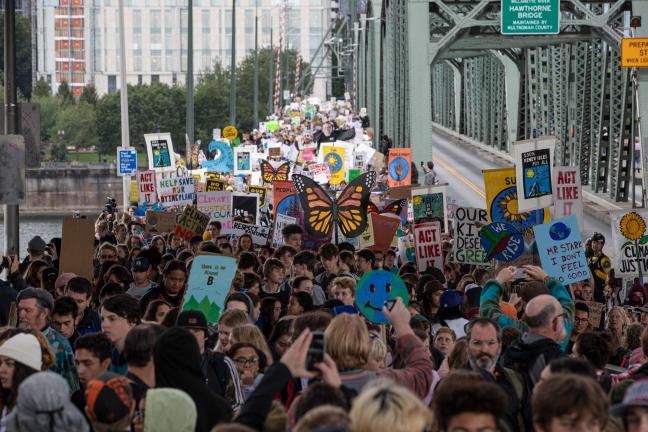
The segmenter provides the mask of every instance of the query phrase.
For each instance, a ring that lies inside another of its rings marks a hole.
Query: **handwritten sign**
[[[197,195],[197,201],[198,209],[209,216],[211,220],[219,221],[222,225],[221,234],[227,234],[231,233],[232,225],[231,202],[231,192],[227,191],[216,191],[214,192],[199,192]]]
[[[192,206],[186,206],[179,217],[176,225],[175,234],[188,241],[194,236],[203,234],[210,220],[209,216],[201,212],[196,208]]]
[[[554,190],[554,211],[553,209],[554,218],[558,218],[574,214],[578,220],[583,220],[583,209],[580,170],[578,167],[563,166],[556,166],[554,169],[554,180],[553,184]]]
[[[637,210],[630,212],[623,210],[610,212],[611,217],[612,241],[614,253],[614,259],[613,266],[617,277],[622,276],[648,275],[648,236],[646,231],[648,220],[648,210]]]
[[[224,181],[212,178],[207,178],[205,186],[205,191],[210,192],[219,191],[223,191],[227,188]]]
[[[580,234],[580,230],[576,216],[572,215],[558,219],[545,224],[538,225],[534,227],[538,250],[542,266],[548,275],[558,280],[565,285],[584,280],[589,280],[590,272],[585,255],[585,249]]]
[[[257,245],[261,246],[267,244],[268,239],[270,231],[270,227],[264,227],[256,225],[248,224],[237,221],[233,221],[232,231],[235,236],[239,237],[244,234],[249,234],[252,238],[252,242]]]
[[[199,310],[204,314],[210,324],[216,324],[223,310],[225,299],[230,289],[237,267],[236,259],[231,257],[208,255],[200,255],[194,258],[189,276],[187,292],[185,294],[182,310]]]
[[[194,178],[191,176],[179,176],[174,172],[168,173],[157,173],[157,182],[159,201],[162,206],[166,208],[192,204],[195,194]]]
[[[136,173],[137,179],[137,188],[138,204],[140,205],[157,202],[157,193],[155,171],[151,170],[141,170]]]
[[[361,233],[358,240],[359,248],[367,248],[375,244],[374,231],[372,220],[373,215],[369,214],[368,217],[367,226],[365,230]]]
[[[283,244],[284,244],[282,232],[283,228],[288,225],[297,223],[297,218],[293,217],[282,214],[277,214],[276,216],[274,228],[273,232],[272,247],[276,248]]]
[[[413,229],[416,248],[416,259],[419,271],[424,271],[431,266],[439,269],[443,269],[443,258],[441,244],[441,224],[438,222],[427,222],[420,224],[416,224]]]
[[[329,169],[329,165],[326,163],[316,163],[309,165],[309,171],[313,179],[318,183],[323,184],[329,182],[331,178],[331,174]]]
[[[453,247],[452,261],[458,263],[480,265],[484,265],[485,259],[485,252],[481,245],[481,241],[479,235],[479,230],[484,226],[488,224],[487,210],[469,207],[457,207],[454,211],[454,237],[455,241]]]
[[[176,214],[172,212],[147,211],[146,216],[145,234],[152,235],[157,235],[157,234],[174,232],[176,225]]]

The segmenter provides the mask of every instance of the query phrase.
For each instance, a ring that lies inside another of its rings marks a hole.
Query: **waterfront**
[[[46,242],[49,242],[51,238],[61,236],[62,225],[63,217],[30,217],[28,218],[21,218],[20,229],[20,247],[19,254],[22,260],[26,254],[27,244],[32,237],[39,234]],[[0,251],[4,252],[4,239],[5,235],[4,228],[4,224],[0,222]]]

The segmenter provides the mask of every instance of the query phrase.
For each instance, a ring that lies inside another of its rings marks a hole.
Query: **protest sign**
[[[422,272],[430,267],[434,267],[438,269],[443,269],[443,257],[441,245],[441,224],[438,222],[428,222],[424,223],[413,225],[414,238],[416,247],[416,258],[418,269]]]
[[[297,218],[297,223],[301,223],[303,217],[303,213],[297,191],[292,181],[283,181],[275,180],[273,183],[273,203],[275,215],[278,214],[283,214]]]
[[[329,182],[331,178],[331,175],[328,163],[314,163],[310,164],[308,168],[311,176],[317,183],[324,184]]]
[[[136,175],[137,179],[137,188],[138,204],[141,205],[157,202],[158,201],[157,194],[157,189],[155,171],[151,170],[138,170]]]
[[[382,311],[383,307],[387,301],[400,297],[406,308],[409,302],[409,295],[404,282],[399,276],[389,271],[383,270],[374,270],[364,274],[357,284],[355,294],[356,305],[360,311],[369,321],[379,324],[388,324],[387,318]]]
[[[358,244],[360,249],[367,248],[375,244],[374,233],[372,222],[372,216],[371,213],[368,217],[368,221],[366,229],[362,232],[358,238]]]
[[[354,168],[364,169],[368,164],[370,164],[373,157],[376,152],[376,150],[370,146],[364,143],[360,143],[355,147],[355,151]]]
[[[228,142],[219,140],[210,142],[208,149],[208,160],[201,163],[201,166],[209,172],[232,173],[234,169],[234,156],[232,148]]]
[[[262,207],[261,208],[265,206],[267,202],[267,191],[266,187],[249,185],[248,188],[248,192],[250,193],[257,194],[259,197],[259,207]]]
[[[518,258],[524,251],[525,244],[523,236],[511,225],[505,222],[494,222],[481,228],[479,232],[482,247],[485,252],[485,260],[488,261],[494,259],[500,262],[511,262]]]
[[[330,176],[330,185],[336,185],[345,180],[345,158],[346,148],[339,146],[323,146],[322,161],[328,165]]]
[[[130,187],[129,200],[132,202],[138,202],[139,198],[138,182],[137,179],[132,179],[130,182]],[[136,176],[137,178],[137,173]]]
[[[232,194],[232,218],[241,217],[250,221],[254,224],[259,224],[259,196],[256,194],[252,194],[236,192]]]
[[[637,210],[630,212],[622,210],[610,212],[611,218],[612,243],[614,248],[613,265],[616,277],[625,276],[642,276],[648,274],[648,235],[646,235],[646,224],[648,220],[648,211],[644,210],[643,211]]]
[[[252,238],[252,242],[257,245],[261,246],[267,244],[270,231],[270,227],[264,227],[256,225],[243,223],[238,221],[234,221],[232,225],[232,232],[237,238],[244,234],[249,234]]]
[[[314,161],[316,156],[317,146],[316,144],[310,144],[305,146],[300,150],[298,158],[298,163],[310,163]]]
[[[62,229],[61,252],[59,267],[59,273],[72,273],[90,280],[93,278],[93,260],[95,256],[94,244],[95,236],[95,220],[66,217],[63,221]]]
[[[145,234],[147,236],[174,232],[176,225],[176,216],[175,212],[147,211],[146,215]]]
[[[230,141],[232,141],[237,138],[238,134],[238,131],[235,126],[231,125],[227,125],[222,131],[223,137]]]
[[[550,221],[550,213],[548,209],[543,209],[533,210],[529,212],[519,212],[518,207],[516,183],[515,168],[510,167],[508,168],[503,168],[483,170],[486,202],[486,208],[490,222],[505,222],[513,226],[514,230],[522,234],[526,241],[530,243],[534,239],[533,227],[534,225]]]
[[[251,174],[252,153],[256,151],[256,148],[253,146],[242,146],[234,150],[235,164],[235,168],[234,172],[236,175],[241,174],[248,175],[246,174]]]
[[[412,189],[412,203],[415,222],[424,221],[431,219],[441,222],[445,233],[448,229],[448,225],[446,213],[447,204],[446,195],[446,184],[439,186],[427,187]]]
[[[458,263],[464,264],[485,265],[485,252],[482,247],[479,232],[482,227],[488,224],[487,213],[485,209],[481,209],[469,207],[456,207],[454,210],[454,239],[452,261]]]
[[[400,218],[394,215],[383,214],[379,215],[375,214],[370,214],[369,217],[373,226],[374,238],[374,245],[370,247],[371,250],[385,253],[391,245],[396,232],[401,224]]]
[[[198,209],[209,216],[211,220],[219,221],[222,226],[221,234],[227,234],[231,233],[232,225],[231,200],[231,192],[227,191],[216,191],[214,192],[199,192],[197,195],[197,201]]]
[[[223,191],[227,188],[226,187],[225,181],[211,178],[207,178],[205,186],[205,192]]]
[[[144,135],[146,143],[149,165],[149,169],[158,171],[163,170],[175,169],[175,164],[176,160],[170,133],[158,133],[154,134],[146,134]]]
[[[579,226],[575,215],[571,215],[540,225],[536,225],[534,228],[538,251],[543,268],[548,275],[566,285],[580,281],[589,279],[591,275],[585,254],[584,244],[581,239]]]
[[[403,148],[397,149],[393,148],[389,150],[388,162],[389,186],[391,188],[411,185],[411,148]]]
[[[520,141],[514,144],[513,148],[516,171],[518,206],[518,211],[526,211],[540,209],[551,206],[553,202],[552,173],[553,155],[556,139],[551,137],[546,137],[527,141]]]
[[[276,217],[273,232],[272,247],[276,248],[285,243],[284,242],[282,231],[285,226],[296,223],[297,219],[293,217],[282,214],[277,214]]]
[[[588,306],[589,312],[589,321],[593,328],[595,329],[599,328],[601,322],[603,311],[606,304],[592,301],[585,301],[584,303]]]
[[[159,201],[164,208],[180,206],[189,204],[193,204],[195,193],[194,179],[191,175],[177,177],[176,171],[171,172],[161,173],[156,174],[157,180],[157,189],[159,197]]]
[[[201,212],[196,208],[188,204],[178,218],[175,230],[175,234],[180,236],[183,239],[188,241],[192,237],[196,235],[202,236],[210,220],[209,216]]]
[[[187,288],[183,301],[182,310],[199,310],[204,314],[210,324],[216,324],[223,310],[225,299],[231,287],[231,284],[236,272],[237,263],[235,258],[223,256],[207,255],[198,255],[193,260],[191,270],[188,281]]]
[[[553,214],[554,218],[558,218],[574,214],[578,220],[583,221],[583,215],[582,190],[581,184],[580,171],[580,167],[562,166],[556,166],[554,169],[553,191],[554,197],[554,205]]]
[[[360,169],[353,168],[348,170],[348,182],[350,182],[354,180],[356,178],[361,175],[361,169]]]

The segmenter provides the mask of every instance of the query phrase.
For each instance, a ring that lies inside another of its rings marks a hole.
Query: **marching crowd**
[[[246,234],[235,241],[222,234],[219,221],[211,221],[203,237],[186,241],[171,232],[144,240],[140,235],[141,219],[129,212],[100,217],[96,224],[96,250],[92,280],[59,270],[61,239],[55,238],[48,243],[38,236],[29,241],[26,259],[4,256],[1,265],[7,276],[0,289],[0,432],[99,431],[351,431],[355,432],[436,431],[461,432],[521,431],[648,431],[648,312],[646,291],[639,281],[626,291],[602,251],[605,239],[597,233],[586,242],[592,280],[565,286],[537,266],[515,267],[484,268],[447,262],[440,268],[430,267],[421,272],[412,262],[402,262],[395,250],[357,250],[348,242],[322,244],[318,250],[304,250],[304,227],[294,224],[282,229],[283,244],[276,248],[255,246]],[[217,324],[212,326],[201,311],[181,309],[193,258],[203,252],[236,257],[238,268]],[[354,299],[359,278],[377,268],[392,272],[404,281],[410,299],[406,305],[401,298],[381,309],[390,324],[375,325],[358,313]],[[328,134],[274,133],[283,140],[327,140],[335,126],[323,119]],[[308,360],[315,340],[321,341],[325,354],[313,364]],[[434,182],[433,164],[424,169],[426,185]],[[600,317],[593,318],[592,302],[604,303]],[[452,248],[452,238],[446,238],[446,248]],[[368,129],[368,118],[360,121]]]

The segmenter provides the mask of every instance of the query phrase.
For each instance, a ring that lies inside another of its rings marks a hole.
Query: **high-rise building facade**
[[[118,0],[33,0],[38,2],[38,76],[46,79],[55,92],[62,81],[69,82],[75,95],[80,95],[85,85],[94,84],[99,94],[114,92],[120,88],[119,15]],[[161,82],[169,84],[184,83],[187,69],[187,51],[188,13],[186,0],[124,0],[124,9],[127,79],[129,84]],[[255,16],[258,16],[258,48],[273,46],[278,47],[281,17],[284,12],[284,30],[283,47],[297,50],[304,61],[320,64],[320,56],[326,56],[326,50],[322,47],[317,58],[313,58],[330,26],[330,0],[236,0],[236,59],[238,63],[254,49]],[[194,72],[195,76],[219,63],[229,67],[231,53],[232,27],[232,0],[193,0],[193,46]],[[326,92],[327,68],[320,68],[316,74],[314,93],[324,98]],[[328,59],[324,58],[324,65],[328,64]]]

